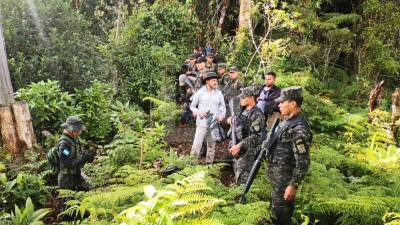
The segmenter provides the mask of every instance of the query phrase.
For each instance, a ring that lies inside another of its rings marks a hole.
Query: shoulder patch
[[[64,149],[62,152],[65,156],[69,156],[70,155],[70,151],[68,149]]]
[[[306,153],[306,149],[304,144],[299,144],[301,145],[297,145],[298,152],[302,154],[302,153]]]

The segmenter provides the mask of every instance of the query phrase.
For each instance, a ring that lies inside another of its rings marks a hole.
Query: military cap
[[[195,54],[190,54],[188,57],[188,59],[196,59],[197,57],[197,55]]]
[[[242,98],[243,98],[251,96],[257,96],[259,93],[259,88],[256,86],[249,86],[247,87],[239,89],[241,90],[241,94],[237,97]]]
[[[205,57],[199,57],[196,61],[196,63],[206,63],[207,61]]]
[[[230,69],[230,72],[238,72],[238,68],[236,66],[232,66]]]
[[[218,69],[221,68],[226,69],[226,64],[224,63],[219,63],[218,65]]]
[[[220,77],[221,76],[217,74],[212,70],[208,70],[210,71],[207,71],[205,75],[204,80],[213,79],[219,79]]]
[[[81,131],[86,129],[81,120],[81,119],[76,116],[69,116],[66,121],[66,122],[61,125],[62,128],[71,131]]]
[[[293,86],[282,89],[281,92],[280,97],[275,100],[277,102],[283,102],[289,100],[294,101],[298,100],[302,100],[303,99],[302,92],[302,87],[298,86]]]

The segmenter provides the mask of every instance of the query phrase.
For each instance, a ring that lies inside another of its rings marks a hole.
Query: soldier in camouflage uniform
[[[229,75],[230,74],[226,73],[226,64],[224,63],[219,63],[217,69],[218,74],[222,77],[219,80],[219,85],[222,90],[228,82],[230,78],[229,79]]]
[[[244,85],[242,81],[238,79],[238,67],[234,66],[230,68],[229,73],[229,79],[225,79],[224,83],[220,83],[225,102],[227,106],[229,105],[229,101],[233,98],[237,97],[240,93],[240,89],[245,86]],[[239,113],[240,111],[240,107],[236,107],[239,104],[235,104],[235,112]],[[227,117],[231,116],[230,115],[230,110],[227,110]],[[239,102],[239,100],[235,99],[235,102]]]
[[[206,57],[206,67],[207,69],[211,69],[215,71],[213,72],[217,72],[217,66],[214,62],[214,54],[211,52],[207,52]]]
[[[312,140],[312,134],[307,122],[301,113],[301,105],[303,100],[301,87],[291,87],[282,89],[281,96],[275,101],[279,102],[279,107],[284,119],[279,125],[278,129],[275,131],[276,141],[267,156],[269,164],[267,174],[270,180],[272,186],[271,199],[272,199],[271,210],[274,224],[284,225],[291,224],[291,220],[295,207],[295,201],[296,191],[298,187],[308,171],[310,160],[310,147]],[[268,141],[267,139],[263,144],[264,147]]]
[[[236,184],[242,184],[246,182],[255,159],[256,158],[257,146],[261,144],[261,136],[262,132],[265,128],[265,119],[261,110],[256,105],[256,97],[258,94],[258,89],[255,85],[250,87],[242,88],[240,97],[240,105],[245,108],[238,116],[239,125],[236,130],[236,133],[239,143],[231,147],[229,151],[234,157],[234,167]],[[229,118],[227,123],[231,124],[231,118]]]
[[[82,151],[78,136],[82,133],[81,132],[84,128],[82,121],[78,117],[70,116],[65,123],[60,126],[64,129],[62,136],[58,145],[58,153],[60,165],[60,171],[58,175],[58,184],[60,188],[64,189],[68,189],[76,191],[85,191],[89,190],[89,186],[82,176],[81,173],[81,169],[85,163],[93,161],[95,156],[95,152]]]

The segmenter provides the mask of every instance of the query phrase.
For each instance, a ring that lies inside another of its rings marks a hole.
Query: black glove
[[[88,151],[84,153],[84,157],[83,155],[85,161],[91,163],[89,162],[93,162],[96,155],[96,152],[94,151]]]

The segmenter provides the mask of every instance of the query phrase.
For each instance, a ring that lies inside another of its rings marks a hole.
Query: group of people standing
[[[281,89],[275,85],[277,74],[273,72],[269,72],[263,75],[264,83],[261,87],[253,86],[244,87],[243,83],[239,78],[239,72],[237,67],[233,66],[228,69],[225,63],[214,63],[215,56],[213,52],[207,52],[203,55],[191,54],[188,58],[184,73],[179,76],[179,84],[182,90],[184,111],[182,115],[181,124],[185,124],[192,118],[196,118],[196,130],[191,151],[192,155],[198,158],[205,140],[207,146],[206,163],[214,163],[216,141],[213,135],[214,126],[210,125],[216,122],[230,126],[229,133],[233,133],[237,142],[230,145],[229,152],[233,158],[236,185],[242,184],[246,182],[254,162],[260,149],[270,146],[265,156],[268,162],[267,175],[272,186],[271,197],[272,201],[271,208],[274,224],[291,224],[291,217],[294,211],[294,201],[297,189],[309,168],[310,158],[309,154],[312,138],[312,134],[307,122],[301,112],[301,106],[303,101],[302,88],[297,86]],[[272,127],[276,120],[280,121],[277,128],[272,130]]]

